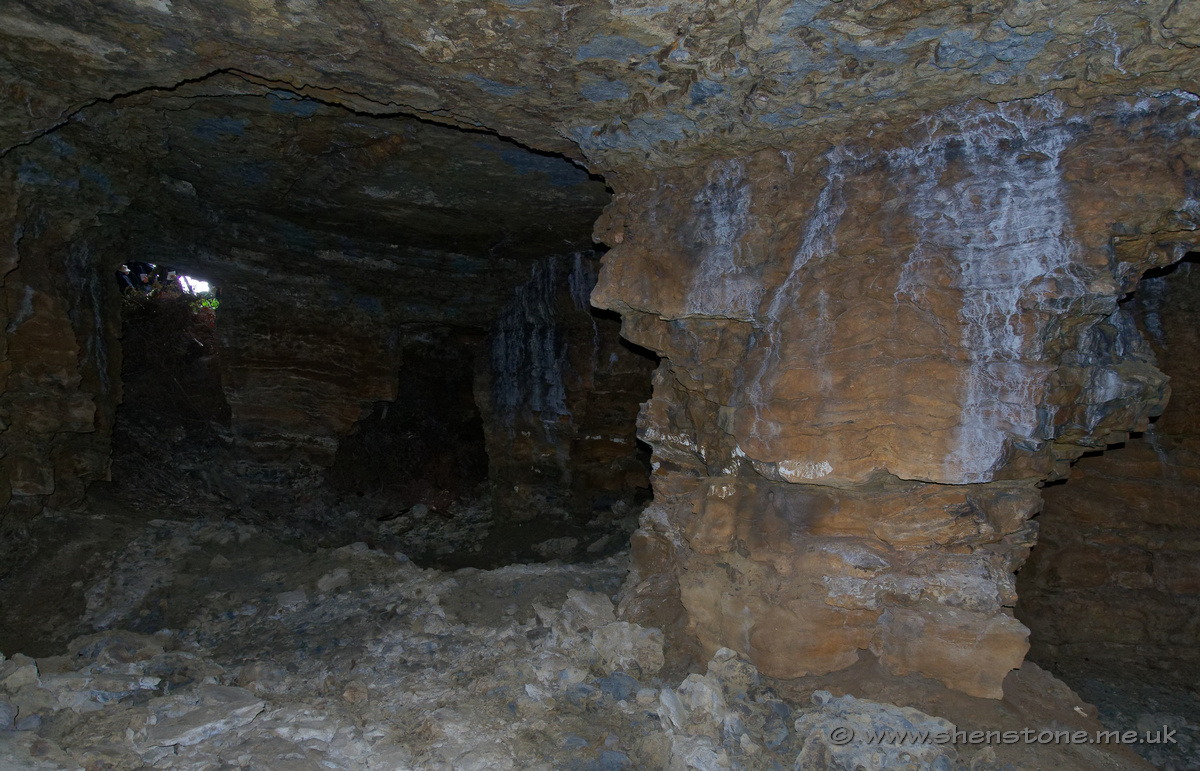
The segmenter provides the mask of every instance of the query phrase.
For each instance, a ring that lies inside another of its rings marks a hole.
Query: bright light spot
[[[201,294],[208,293],[211,288],[209,283],[186,276],[180,274],[179,280],[187,291],[192,294]]]

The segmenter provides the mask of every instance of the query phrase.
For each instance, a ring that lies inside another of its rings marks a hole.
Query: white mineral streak
[[[765,315],[777,330],[779,321],[784,311],[792,305],[796,291],[802,278],[802,270],[811,260],[831,254],[836,247],[835,231],[846,209],[846,201],[843,194],[843,185],[846,173],[856,160],[845,148],[837,147],[829,152],[825,183],[819,195],[800,246],[795,255],[787,278],[774,293]]]
[[[700,259],[687,295],[688,303],[686,310],[688,314],[748,319],[752,317],[762,294],[761,281],[738,264],[742,256],[742,241],[751,226],[751,183],[746,180],[744,163],[740,161],[716,161],[710,169],[708,183],[694,198],[696,236],[701,244]]]
[[[924,298],[920,283],[923,266],[946,254],[960,267],[953,286],[962,292],[961,339],[969,363],[964,375],[961,420],[955,449],[943,460],[942,477],[947,481],[965,483],[989,482],[1003,459],[1008,437],[1040,441],[1037,409],[1048,373],[1039,363],[1046,317],[1063,313],[1070,300],[1084,293],[1081,283],[1068,271],[1076,253],[1058,162],[1072,135],[1061,119],[1063,107],[1053,98],[1040,98],[1032,104],[1038,117],[1031,117],[1015,102],[987,110],[955,108],[926,120],[930,140],[918,146],[895,151],[889,161],[917,177],[908,205],[919,241],[907,260],[897,292],[919,306]],[[949,187],[940,183],[952,156],[968,172]]]
[[[781,322],[796,303],[798,290],[803,281],[804,269],[810,262],[832,253],[836,247],[835,231],[846,209],[843,186],[846,174],[858,159],[843,148],[838,147],[828,152],[825,182],[814,206],[801,243],[794,256],[787,277],[773,293],[769,305],[758,316],[763,329],[757,345],[763,350],[762,364],[745,386],[745,399],[755,410],[755,421],[750,438],[767,440],[777,437],[781,431],[778,424],[762,416],[763,407],[778,398],[787,399],[799,398],[805,394],[777,394],[773,385],[782,369],[787,366],[781,355],[784,339]],[[833,332],[825,308],[826,295],[822,292],[818,310],[818,346],[826,351]],[[831,382],[826,372],[821,381]],[[823,366],[819,358],[813,365]]]
[[[568,284],[571,297],[574,305],[577,310],[587,311],[591,308],[590,295],[596,284],[597,278],[594,263],[588,259],[580,252],[575,252],[572,258],[572,267],[568,277]]]
[[[494,405],[501,423],[511,427],[516,415],[523,407],[541,415],[546,422],[556,421],[558,416],[567,414],[564,373],[567,366],[565,342],[559,327],[555,306],[560,266],[558,258],[550,258],[533,264],[530,281],[515,290],[513,300],[498,314],[491,341],[491,357],[494,376],[492,387]]]
[[[737,490],[737,485],[732,482],[711,483],[709,493],[709,497],[715,497],[721,499],[725,499],[732,495],[736,494]]]
[[[785,460],[778,463],[777,468],[779,475],[790,482],[797,482],[818,479],[829,475],[834,470],[828,461],[810,462]]]
[[[703,459],[706,454],[705,449],[699,446],[696,440],[692,437],[662,431],[653,426],[648,426],[640,432],[640,438],[647,442],[660,446],[668,445],[685,449]]]

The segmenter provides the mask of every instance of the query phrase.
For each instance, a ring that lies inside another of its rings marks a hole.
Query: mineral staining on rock
[[[1043,330],[1024,311],[1031,306],[1039,309],[1068,308],[1084,294],[1084,286],[1068,269],[1077,257],[1060,165],[1073,128],[1063,120],[1063,105],[1048,96],[1029,105],[1001,104],[998,114],[978,107],[927,118],[931,137],[924,145],[899,151],[894,165],[918,177],[910,209],[918,240],[905,265],[903,292],[927,297],[918,272],[949,252],[957,266],[958,278],[950,284],[962,294],[960,345],[967,353],[969,366],[961,378],[962,404],[955,450],[946,457],[938,478],[945,481],[988,482],[1003,463],[1008,439],[1039,441],[1039,412],[1049,372],[1037,364],[1044,355]],[[946,190],[939,186],[951,159],[963,167],[963,179]],[[959,130],[949,134],[934,127],[941,123],[958,124]],[[1021,153],[1006,152],[1005,147],[1021,147]],[[1044,291],[1046,284],[1055,284],[1052,294]]]
[[[970,104],[940,112],[886,138],[845,143],[797,168],[795,157],[768,150],[719,165],[656,173],[640,178],[603,224],[624,237],[608,256],[594,300],[626,314],[625,335],[663,355],[653,398],[641,414],[642,437],[655,447],[657,502],[635,542],[635,578],[627,596],[631,610],[682,616],[707,651],[731,646],[777,677],[846,667],[868,646],[895,673],[919,672],[974,695],[999,696],[1001,679],[1025,654],[1028,630],[1011,616],[1014,572],[1034,542],[1039,480],[1062,473],[1067,461],[1142,428],[1165,404],[1166,383],[1146,345],[1117,331],[1130,325],[1117,300],[1149,266],[1172,262],[1195,238],[1185,167],[1197,149],[1189,99],[1166,95],[1080,112],[1050,98],[996,106]],[[729,253],[775,255],[756,266],[761,286],[740,309],[709,291],[697,295],[713,263],[704,239],[718,220],[742,238]],[[1092,183],[1137,164],[1145,180],[1115,188]],[[711,192],[730,168],[752,180],[723,198]],[[663,198],[663,187],[686,191],[695,216],[678,217],[679,197]],[[1138,235],[1114,250],[1108,239],[1114,220]]]

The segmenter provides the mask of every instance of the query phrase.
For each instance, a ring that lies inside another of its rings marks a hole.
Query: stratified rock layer
[[[43,143],[15,149],[6,205],[10,211],[5,304],[9,308],[4,396],[6,444],[0,467],[13,530],[46,507],[78,503],[87,482],[108,477],[110,435],[120,394],[119,294],[111,272],[133,258],[163,264],[221,287],[214,352],[228,409],[229,452],[212,461],[221,496],[269,514],[291,509],[335,462],[340,446],[380,404],[423,398],[401,379],[402,351],[446,343],[470,371],[477,362],[486,417],[500,421],[493,433],[511,440],[513,414],[490,412],[490,391],[517,393],[548,373],[522,367],[496,369],[482,351],[526,308],[511,309],[531,273],[571,263],[550,277],[550,304],[559,293],[566,304],[547,329],[559,401],[521,403],[523,420],[540,428],[531,451],[513,453],[510,440],[493,448],[492,484],[502,492],[536,480],[552,511],[584,511],[644,495],[647,462],[635,445],[634,415],[648,391],[649,360],[620,345],[615,318],[594,316],[586,301],[597,272],[590,231],[608,196],[604,184],[564,158],[542,156],[495,137],[407,120],[357,117],[345,110],[222,76],[158,99],[142,99],[61,130]],[[518,366],[548,341],[510,331],[505,345]],[[446,490],[400,495],[396,505],[445,504]],[[501,518],[519,518],[540,510],[502,499],[497,506]],[[184,387],[163,376],[173,399],[189,399]],[[105,216],[104,227],[88,227],[86,218]]]
[[[646,459],[638,452],[635,424],[637,405],[649,395],[648,381],[654,365],[651,357],[621,344],[615,319],[594,313],[587,300],[596,282],[596,260],[577,253],[572,257],[553,257],[534,264],[529,280],[517,288],[492,325],[487,348],[476,366],[476,401],[481,407],[488,449],[490,486],[497,511],[510,519],[532,519],[570,514],[585,520],[607,510],[618,501],[630,501],[648,489]]]

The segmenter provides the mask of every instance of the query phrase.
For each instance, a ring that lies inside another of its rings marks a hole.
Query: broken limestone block
[[[560,617],[571,621],[573,629],[579,630],[595,628],[600,625],[615,621],[613,604],[610,598],[604,594],[571,589],[568,593],[568,598],[563,605]]]
[[[532,549],[540,556],[547,560],[556,559],[564,559],[570,556],[574,551],[579,543],[577,539],[570,537],[561,537],[544,541],[533,546]]]
[[[155,637],[122,630],[110,630],[79,637],[68,643],[68,652],[77,659],[91,661],[106,667],[129,664],[144,661],[163,654],[164,650],[160,640]]]
[[[726,750],[716,747],[712,739],[706,736],[689,736],[676,734],[671,737],[671,755],[668,767],[669,771],[726,771],[732,767],[730,759]]]
[[[595,629],[590,640],[598,655],[600,666],[608,673],[615,671],[636,671],[642,674],[649,674],[659,671],[664,663],[662,630],[655,628],[645,628],[629,622],[612,622]]]
[[[367,701],[369,697],[369,692],[366,684],[359,680],[355,680],[348,683],[342,695],[343,699],[349,703],[353,704]]]
[[[317,583],[318,590],[323,593],[328,593],[350,584],[350,576],[349,571],[345,568],[337,568],[321,577]]]
[[[15,730],[20,731],[36,731],[41,728],[42,722],[42,717],[38,714],[30,714],[19,718],[14,725]]]
[[[805,737],[803,748],[796,760],[797,771],[881,771],[885,769],[904,769],[908,771],[949,771],[957,759],[957,753],[949,743],[934,743],[873,741],[869,738],[902,732],[952,736],[956,727],[947,720],[925,714],[915,709],[858,699],[850,695],[834,698],[828,691],[816,691],[811,698],[817,709],[804,714],[795,721],[796,734]]]
[[[369,771],[402,771],[411,767],[413,754],[409,748],[380,742],[373,747],[371,754],[367,760],[365,768]]]
[[[609,545],[613,537],[610,535],[604,535],[588,545],[586,551],[593,554],[599,552]]]
[[[136,674],[127,675],[121,674],[93,673],[86,669],[62,674],[48,675],[42,678],[42,687],[53,695],[57,702],[57,707],[71,710],[81,714],[100,710],[108,703],[120,700],[140,690],[152,690],[158,686],[161,678]]]
[[[542,688],[531,683],[524,685],[524,693],[518,696],[518,706],[523,707],[527,710],[543,710],[552,703],[553,699],[551,694]]]
[[[756,667],[748,661],[740,658],[736,652],[728,648],[719,648],[708,664],[707,675],[719,682],[727,698],[744,698],[749,690],[760,683],[760,676]]]
[[[282,693],[287,687],[288,671],[276,664],[269,662],[251,662],[243,666],[238,674],[238,685],[255,694],[274,693]]]
[[[17,690],[24,686],[38,684],[38,671],[35,661],[31,658],[22,654],[16,654],[12,658],[0,665],[0,687],[12,692]]]
[[[189,746],[249,723],[263,710],[264,702],[245,689],[230,686],[202,685],[193,694],[156,700],[158,704],[152,707],[157,722],[147,726],[144,745],[148,747]]]
[[[872,644],[872,649],[889,672],[901,676],[914,672],[941,681],[949,687],[977,697],[998,699],[1003,697],[1002,682],[1008,672],[1020,666],[1029,646],[1028,640],[1029,630],[1016,619],[1005,613],[990,615],[925,603],[916,606],[889,608],[879,617],[877,641]]]
[[[563,688],[583,682],[587,679],[588,674],[586,670],[576,666],[571,660],[557,653],[546,651],[542,651],[537,654],[531,663],[534,674],[540,683],[546,686]]]
[[[28,732],[1,732],[0,737],[0,769],[16,771],[81,771],[81,767],[66,753],[50,740]]]
[[[351,726],[341,726],[334,737],[328,744],[330,756],[337,758],[343,762],[349,761],[352,768],[361,768],[363,762],[371,753],[372,740],[366,739],[358,728]]]
[[[584,632],[616,621],[612,601],[603,594],[572,589],[568,593],[568,597],[560,609],[556,611],[535,604],[534,609],[542,623],[551,629],[550,643],[570,647],[572,638],[577,638]]]
[[[314,741],[327,744],[333,741],[339,727],[338,722],[316,710],[295,706],[288,706],[264,716],[261,720],[263,730],[270,730],[276,735],[290,742],[301,744]]]
[[[54,693],[36,684],[28,684],[17,690],[9,692],[8,699],[17,709],[18,719],[32,715],[53,713],[62,708]]]
[[[281,610],[290,611],[294,610],[304,605],[308,600],[306,592],[302,589],[298,589],[293,591],[283,592],[276,595],[276,600]]]
[[[657,711],[661,724],[668,729],[683,730],[690,724],[690,714],[687,706],[674,690],[665,686],[659,693],[659,706]]]
[[[370,555],[374,553],[366,542],[358,541],[334,550],[334,554],[343,559]]]
[[[515,762],[510,752],[500,744],[473,748],[455,758],[453,765],[454,771],[510,771],[515,768]]]
[[[715,679],[691,673],[676,690],[681,701],[687,708],[692,722],[708,723],[718,727],[724,723],[728,712],[728,708],[719,684]]]

